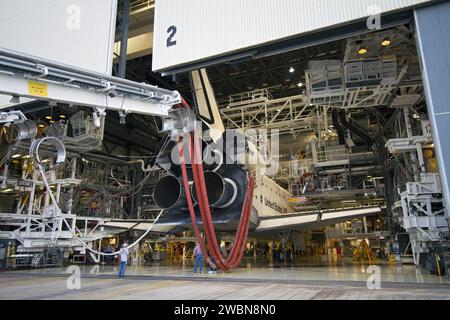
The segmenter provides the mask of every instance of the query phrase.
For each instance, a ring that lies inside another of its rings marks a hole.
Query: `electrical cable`
[[[99,189],[94,186],[87,183],[83,182],[83,186],[85,186],[89,189],[103,195],[113,196],[118,197],[122,197],[129,198],[134,195],[138,193],[145,186],[145,182],[151,177],[151,173],[148,173],[140,182],[126,190],[122,192],[114,193],[107,193],[102,190]],[[66,162],[72,170],[74,169],[70,162]],[[78,173],[78,176],[82,181],[82,177]],[[133,190],[137,188],[140,188],[136,191]],[[135,192],[131,194],[130,193],[130,192]],[[75,170],[76,172],[76,167]]]
[[[3,166],[6,161],[8,160],[18,147],[21,141],[20,140],[16,142],[9,148],[9,149],[7,153],[0,161],[0,166]]]
[[[119,251],[112,253],[103,253],[92,249],[84,242],[72,231],[70,226],[65,218],[63,218],[63,220],[73,236],[87,249],[91,252],[102,256],[112,256],[116,255],[120,253],[120,251]],[[152,229],[159,219],[164,211],[165,210],[161,210],[157,217],[152,223],[145,233],[133,243],[126,248],[130,249],[140,242]]]
[[[68,228],[73,237],[84,247],[89,251],[95,254],[105,256],[112,256],[116,255],[120,253],[119,251],[112,253],[105,253],[99,252],[91,248],[82,240],[77,236],[68,222],[66,218],[62,216],[61,210],[50,188],[47,178],[45,174],[44,169],[41,164],[37,164],[47,191],[54,206],[57,212],[57,216],[61,217],[61,218]],[[127,247],[129,249],[133,247],[137,244],[151,231],[154,226],[159,220],[164,211],[162,209],[157,217],[152,223],[146,232],[138,239],[134,243]]]

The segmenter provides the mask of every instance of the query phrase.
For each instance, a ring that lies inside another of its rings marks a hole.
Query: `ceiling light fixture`
[[[119,112],[119,117],[120,121],[119,121],[121,125],[126,125],[126,113],[122,111]]]
[[[301,82],[300,82],[296,85],[299,87],[303,87],[303,83]]]
[[[381,45],[384,47],[386,47],[390,45],[391,44],[391,40],[387,38],[386,38],[382,40]]]
[[[368,52],[367,48],[363,47],[360,47],[358,51],[359,54],[362,55],[366,54]]]
[[[289,70],[290,73],[294,73],[295,72],[295,68],[291,66]]]
[[[52,116],[46,116],[45,119],[50,120],[52,120]]]

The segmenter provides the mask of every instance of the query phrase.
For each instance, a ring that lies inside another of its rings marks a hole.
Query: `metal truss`
[[[155,7],[155,0],[132,0],[131,3],[131,10],[132,14],[142,11],[152,9],[156,8]]]
[[[398,201],[393,204],[394,218],[398,224],[408,232],[411,242],[411,247],[415,264],[420,265],[420,258],[422,253],[429,253],[434,244],[438,243],[442,243],[444,233],[448,232],[449,226],[445,216],[444,207],[442,200],[442,191],[441,184],[438,173],[426,172],[424,152],[424,148],[429,147],[432,142],[432,138],[429,127],[429,121],[421,120],[422,130],[422,135],[418,136],[413,135],[414,132],[411,121],[410,106],[406,105],[402,107],[404,114],[404,126],[399,126],[397,130],[401,136],[402,127],[404,127],[407,135],[407,138],[399,138],[391,139],[386,143],[386,147],[389,152],[394,155],[399,154],[406,154],[410,156],[411,160],[411,166],[414,171],[414,181],[407,182],[402,188],[403,192],[398,191]]]
[[[316,113],[318,108],[307,103],[307,97],[300,95],[277,99],[272,99],[270,92],[266,89],[253,91],[230,97],[228,105],[223,105],[220,110],[224,124],[227,129],[241,129],[245,130],[258,128],[267,130],[274,129],[280,130],[280,134],[294,134],[307,131],[315,130],[317,119]]]
[[[316,92],[310,89],[308,91],[308,102],[309,104],[326,106],[338,108],[349,109],[386,106],[389,104],[391,98],[395,93],[396,89],[400,88],[407,91],[411,87],[417,87],[417,85],[400,85],[407,71],[406,66],[396,78],[383,80],[377,84],[363,84],[359,86],[343,86],[337,89],[333,89]],[[308,87],[312,87],[308,79],[310,79],[307,71],[307,79]]]
[[[8,214],[2,213],[0,216],[0,238],[5,239],[15,239],[21,243],[19,251],[27,252],[38,251],[51,245],[57,245],[61,247],[81,248],[80,242],[73,237],[72,233],[77,233],[84,242],[92,242],[103,238],[111,234],[100,230],[100,226],[104,224],[105,220],[101,218],[87,217],[65,214],[57,219],[51,219],[43,215]],[[71,226],[72,232],[65,228],[63,228],[63,217],[67,220]],[[3,228],[14,229],[11,231],[7,231]]]

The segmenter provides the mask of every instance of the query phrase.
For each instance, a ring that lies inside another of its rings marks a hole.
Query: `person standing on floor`
[[[223,257],[226,258],[228,257],[228,251],[226,247],[226,244],[224,243],[222,244],[221,245],[220,249]]]
[[[128,260],[129,252],[127,243],[124,243],[121,248],[119,254],[120,261],[119,262],[119,272],[118,274],[119,278],[123,277],[125,276],[125,272]]]
[[[197,273],[197,269],[199,266],[200,270],[200,273],[202,273],[203,263],[203,255],[202,251],[198,242],[197,243],[194,249],[195,264],[194,269],[194,273]]]

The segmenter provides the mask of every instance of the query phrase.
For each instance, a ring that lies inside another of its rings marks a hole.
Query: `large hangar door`
[[[447,217],[450,215],[449,207],[450,203],[449,183],[450,179],[450,144],[448,140],[450,136],[450,39],[450,2],[447,1],[436,5],[415,10],[415,19],[419,52],[421,59],[422,70],[429,115],[433,130],[433,138],[440,169],[441,180]]]
[[[54,61],[90,71],[111,75],[114,55],[114,45],[117,5],[117,0],[19,0],[0,2],[0,48],[3,48]],[[0,107],[8,107],[12,105],[10,101],[11,97],[0,95]],[[29,99],[22,99],[23,103]]]
[[[312,1],[285,0],[281,1],[265,0],[192,0],[188,1],[166,0],[156,2],[153,59],[153,71],[171,74],[199,69],[210,65],[239,60],[259,58],[346,38],[358,34],[388,28],[412,21],[412,9],[418,6],[426,5],[439,0],[316,0]]]

